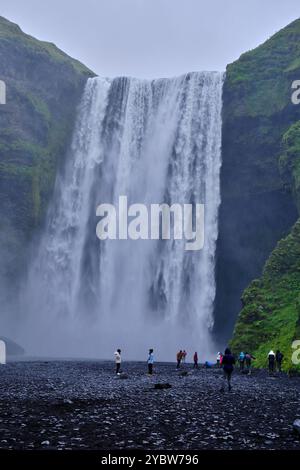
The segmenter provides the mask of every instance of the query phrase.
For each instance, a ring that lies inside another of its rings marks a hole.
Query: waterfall
[[[65,167],[57,176],[53,199],[48,212],[46,224],[39,244],[35,247],[22,301],[26,335],[22,340],[28,350],[36,353],[54,355],[91,355],[97,357],[110,357],[115,348],[120,347],[128,357],[140,359],[144,357],[149,347],[154,347],[158,359],[174,359],[177,348],[186,348],[191,355],[196,349],[202,360],[210,356],[212,348],[211,332],[215,291],[214,269],[220,198],[219,178],[221,162],[221,115],[223,74],[215,72],[198,72],[171,79],[141,80],[133,78],[89,79],[86,85]],[[126,195],[129,203],[158,204],[164,202],[171,204],[203,203],[205,207],[205,242],[202,251],[185,251],[184,240],[99,240],[96,236],[96,207],[101,203],[117,204],[120,195]]]

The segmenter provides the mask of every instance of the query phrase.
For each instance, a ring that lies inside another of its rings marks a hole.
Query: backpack
[[[247,363],[251,363],[251,360],[252,358],[250,354],[247,354],[245,357]]]

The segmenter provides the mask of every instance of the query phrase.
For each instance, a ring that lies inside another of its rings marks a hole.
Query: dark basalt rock
[[[184,371],[180,371],[179,373],[179,377],[180,376],[184,377],[189,375],[189,372],[185,370]]]
[[[184,381],[174,369],[174,364],[155,364],[155,379],[160,385],[168,384],[173,386],[165,392],[149,387],[145,364],[129,362],[126,366],[130,380],[116,380],[113,362],[81,361],[55,361],[46,363],[35,362],[14,362],[1,367],[0,408],[0,449],[61,449],[128,450],[132,449],[163,450],[252,450],[260,449],[299,450],[299,433],[293,430],[293,423],[299,416],[300,394],[300,378],[289,379],[284,373],[277,381],[269,381],[267,370],[254,375],[251,380],[241,374],[233,372],[231,392],[218,393],[223,379],[216,369],[201,369]]]
[[[293,427],[294,431],[300,435],[300,419],[296,419],[293,424]]]
[[[154,388],[159,390],[168,389],[172,387],[169,383],[158,383],[154,385]]]
[[[128,379],[128,374],[123,372],[121,373],[118,375],[117,374],[117,378],[123,380],[121,379],[125,380],[123,379]]]

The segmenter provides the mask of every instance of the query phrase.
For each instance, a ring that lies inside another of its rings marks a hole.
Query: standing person
[[[122,350],[118,349],[117,350],[114,354],[115,358],[116,370],[116,374],[120,374],[121,360],[121,351]]]
[[[182,362],[185,363],[186,361],[187,352],[184,350],[183,349],[182,356]]]
[[[275,355],[276,361],[276,365],[279,372],[281,372],[282,363],[284,355],[283,354],[280,350],[277,350],[276,353],[276,357]]]
[[[235,358],[232,354],[229,348],[226,348],[225,353],[222,360],[224,376],[223,377],[223,384],[221,390],[223,393],[225,389],[225,382],[227,382],[228,386],[228,390],[230,391],[232,387],[231,386],[231,380],[233,369],[234,371]]]
[[[153,370],[154,358],[153,349],[149,349],[149,354],[147,364],[148,362],[148,374],[151,375],[153,374]]]
[[[240,371],[244,370],[245,358],[245,354],[242,350],[239,355],[239,361]]]
[[[252,360],[255,360],[255,357],[250,354],[251,353],[246,352],[245,354],[245,358],[246,368],[248,372],[248,374],[251,374],[251,370]]]
[[[198,369],[198,355],[196,351],[194,354],[193,361],[194,359],[194,365],[193,367]]]
[[[273,351],[274,350],[271,350],[268,355],[268,363],[269,373],[274,372],[275,362],[275,355]]]
[[[222,352],[220,355],[220,366],[222,366],[223,356]]]
[[[182,358],[182,350],[180,350],[177,354],[176,359],[177,357],[177,364],[176,368],[179,369],[180,367],[181,362]]]
[[[217,361],[217,366],[220,367],[221,363],[221,355],[222,357],[221,352],[218,352],[217,355],[217,359],[216,357]]]

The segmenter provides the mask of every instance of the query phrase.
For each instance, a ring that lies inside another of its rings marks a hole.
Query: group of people
[[[148,373],[149,375],[153,375],[154,356],[154,351],[151,347],[149,350],[147,362],[148,368]],[[121,349],[117,349],[115,353],[114,352],[116,369],[116,374],[119,375],[121,374],[121,361],[122,363],[121,354]],[[177,353],[176,357],[177,361],[177,366],[175,367],[179,370],[181,363],[185,363],[186,361],[187,352],[185,350],[181,350]],[[198,356],[197,352],[195,352],[194,357],[194,367],[198,367]]]
[[[268,362],[268,368],[270,373],[274,373],[276,369],[279,372],[281,372],[282,366],[283,357],[284,357],[283,353],[279,350],[277,350],[275,354],[272,349],[269,353],[267,358]],[[240,371],[242,371],[246,369],[249,373],[251,372],[251,368],[252,360],[256,360],[254,356],[247,352],[246,352],[241,351],[239,355],[239,363]]]
[[[255,357],[249,353],[240,352],[239,357],[239,367],[240,371],[247,370],[249,374],[251,371],[252,360],[255,360]],[[222,366],[223,362],[224,355],[220,352],[218,352],[217,354],[216,363],[217,361],[217,366],[220,367]]]
[[[176,356],[177,364],[176,368],[179,369],[181,364],[181,363],[185,363],[186,361],[187,352],[185,350],[182,350],[178,351]]]
[[[271,350],[268,355],[268,364],[269,372],[271,373],[275,371],[277,368],[278,372],[281,372],[282,366],[282,362],[284,357],[283,353],[279,350],[277,350],[275,354],[273,351],[274,350]]]
[[[151,375],[153,374],[154,354],[154,351],[151,347],[149,350],[147,362],[148,366],[148,374]],[[115,358],[116,370],[116,374],[119,375],[121,374],[121,361],[122,363],[121,354],[121,349],[117,349],[115,353],[114,354]]]
[[[236,361],[234,356],[231,352],[229,348],[227,348],[224,355],[218,352],[217,359],[217,364],[223,366],[224,376],[223,375],[224,380],[221,391],[224,391],[225,387],[225,383],[227,382],[229,392],[231,389],[231,381],[232,373],[234,369],[234,365]],[[271,350],[268,355],[268,368],[270,373],[273,373],[276,369],[281,373],[282,363],[284,357],[283,353],[279,350],[276,351],[276,354]],[[247,352],[241,352],[239,355],[239,363],[240,371],[242,371],[246,368],[249,374],[251,372],[251,368],[252,360],[256,360],[254,356]]]
[[[226,382],[230,391],[231,389],[231,380],[232,374],[236,360],[230,349],[226,347],[225,353],[218,352],[217,357],[217,366],[223,368],[224,374],[224,381],[222,387],[222,391],[224,391]],[[268,367],[270,374],[276,370],[280,371],[281,373],[282,363],[284,356],[279,349],[274,353],[272,349],[268,355]],[[250,375],[252,362],[255,358],[251,353],[241,351],[239,355],[239,370],[242,371],[246,370]],[[154,355],[154,351],[151,347],[149,350],[147,362],[149,375],[153,374]],[[180,368],[181,363],[185,363],[187,354],[186,350],[179,350],[176,356],[177,364],[176,369]],[[116,374],[121,374],[121,350],[117,349],[115,353]],[[198,368],[198,355],[195,351],[193,358],[194,368]]]
[[[240,371],[244,371],[245,369],[250,375],[251,371],[252,360],[253,360],[257,359],[251,354],[250,353],[241,351],[239,355],[239,367]]]

